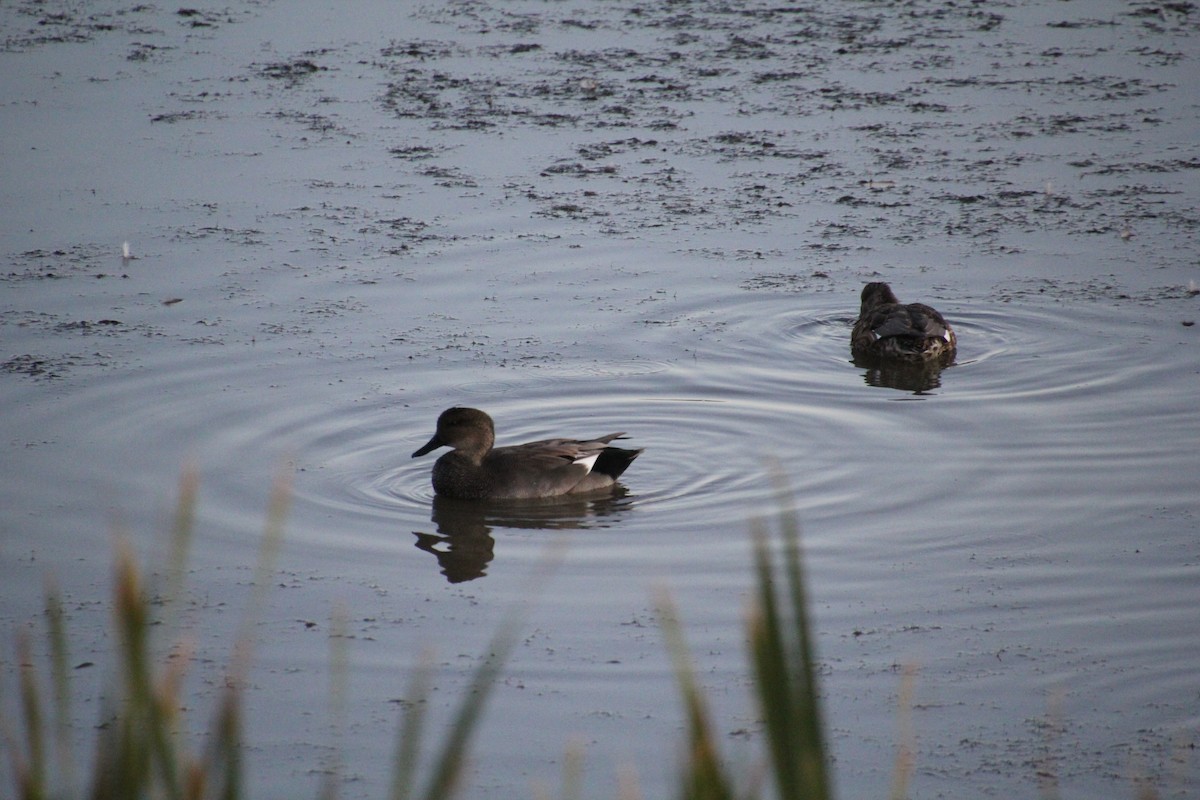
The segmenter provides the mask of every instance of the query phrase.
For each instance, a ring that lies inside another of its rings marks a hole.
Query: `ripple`
[[[103,447],[72,476],[55,475],[59,484],[84,481],[96,462],[115,466],[109,479],[125,494],[142,492],[159,498],[187,459],[199,464],[209,497],[203,511],[216,541],[243,541],[261,526],[269,476],[287,465],[294,471],[294,509],[289,538],[315,549],[393,554],[423,543],[439,553],[447,549],[422,538],[466,531],[617,530],[623,520],[646,514],[660,530],[744,529],[747,511],[775,508],[770,465],[778,463],[791,482],[803,517],[816,525],[854,512],[865,517],[943,505],[948,488],[1014,493],[1034,490],[1086,452],[1090,464],[1149,464],[1139,441],[1111,430],[1112,414],[1134,416],[1187,430],[1191,425],[1187,403],[1147,402],[1147,388],[1177,382],[1177,359],[1138,356],[1150,332],[1133,313],[1100,305],[1066,309],[1054,305],[946,308],[960,335],[959,360],[940,374],[940,386],[917,394],[869,385],[863,370],[848,361],[849,315],[825,295],[806,306],[794,297],[747,293],[715,311],[704,303],[678,309],[680,316],[703,314],[709,323],[689,356],[670,361],[648,331],[646,359],[566,362],[539,368],[479,367],[465,383],[453,370],[442,370],[418,390],[380,387],[380,363],[368,358],[347,364],[308,360],[301,369],[283,353],[275,360],[201,353],[95,381],[44,410],[46,428],[82,430]],[[500,445],[562,435],[584,438],[622,430],[645,452],[622,478],[623,490],[608,502],[593,501],[455,515],[435,502],[429,479],[433,458],[409,458],[430,437],[439,411],[452,404],[474,404],[494,415]],[[1039,452],[1039,460],[1014,475],[999,466],[1023,448]],[[150,434],[155,447],[123,452],[113,448]],[[1184,458],[1175,446],[1166,463]],[[31,471],[30,484],[48,480]]]
[[[1080,400],[1123,386],[1137,385],[1156,362],[1136,357],[1131,346],[1141,336],[1139,315],[1133,310],[1094,306],[1066,308],[1051,306],[1005,306],[999,309],[971,309],[962,311],[954,318],[960,344],[954,371],[953,396],[962,400],[1056,401],[1075,398]]]
[[[454,385],[453,392],[474,396],[492,396],[518,391],[527,392],[540,387],[554,387],[564,382],[588,382],[608,380],[620,380],[632,377],[660,374],[670,369],[671,365],[664,360],[648,358],[610,361],[569,362],[539,366],[536,373],[521,373],[506,379],[475,380]]]
[[[853,311],[828,294],[805,296],[748,293],[727,305],[718,351],[729,365],[754,364],[771,366],[780,381],[790,381],[789,391],[820,395],[862,386],[961,401],[1070,396],[1086,386],[1091,391],[1135,382],[1154,367],[1131,355],[1151,333],[1143,327],[1143,313],[1138,307],[1089,303],[1066,306],[1051,303],[994,305],[938,303],[958,331],[959,347],[955,363],[936,374],[933,385],[891,387],[849,359],[849,333],[855,318]],[[894,391],[883,391],[882,397],[901,399]]]

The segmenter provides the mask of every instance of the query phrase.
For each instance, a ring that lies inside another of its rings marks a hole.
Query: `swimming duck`
[[[494,447],[495,436],[493,419],[480,409],[453,406],[438,417],[436,432],[430,441],[412,454],[414,459],[442,446],[452,447],[451,452],[441,455],[433,466],[432,481],[435,492],[440,496],[471,500],[519,500],[582,494],[612,487],[617,479],[643,450],[612,447],[608,443],[625,437],[624,433],[614,433],[591,440],[549,439],[511,446]]]
[[[956,350],[956,335],[942,315],[930,306],[919,303],[901,304],[888,284],[883,282],[870,282],[862,289],[860,315],[853,327],[851,335],[851,350],[856,359],[918,363],[939,362],[946,364],[953,360]]]

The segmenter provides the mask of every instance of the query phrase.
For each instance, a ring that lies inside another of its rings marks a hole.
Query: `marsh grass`
[[[51,584],[46,591],[46,617],[49,648],[48,665],[39,668],[28,634],[17,636],[19,719],[9,719],[0,709],[0,732],[10,764],[14,796],[20,800],[164,798],[170,800],[240,800],[246,796],[243,775],[244,744],[241,694],[252,658],[252,629],[263,607],[281,540],[290,492],[287,480],[278,479],[272,491],[251,594],[234,643],[223,687],[205,735],[188,736],[183,687],[192,652],[179,622],[189,548],[194,526],[198,481],[195,471],[186,471],[181,481],[163,587],[152,593],[128,543],[119,538],[115,549],[112,606],[116,647],[110,700],[101,712],[91,764],[81,784],[75,770],[76,756],[72,746],[68,646],[61,595]],[[527,604],[514,609],[499,626],[447,730],[441,736],[423,771],[424,710],[432,685],[432,658],[426,658],[411,680],[392,764],[390,800],[445,800],[458,792],[470,742],[492,686],[517,640]],[[347,656],[339,636],[331,637],[334,683],[331,689],[335,715],[341,710]],[[317,796],[336,798],[340,764],[335,759]],[[51,689],[48,693],[42,679],[48,675]]]
[[[182,695],[191,649],[179,626],[179,608],[184,590],[184,576],[194,525],[198,478],[194,470],[186,470],[181,480],[163,588],[156,593],[150,589],[127,541],[119,537],[115,549],[112,604],[115,660],[108,699],[103,703],[90,767],[80,783],[72,741],[67,637],[61,595],[52,585],[47,589],[46,612],[49,643],[49,679],[53,690],[49,708],[27,634],[17,637],[21,724],[0,717],[0,727],[7,746],[16,797],[32,800],[89,796],[95,800],[144,797],[183,800],[242,797],[243,746],[240,691],[251,659],[251,624],[265,599],[271,567],[280,544],[290,491],[286,480],[278,480],[272,490],[251,600],[234,643],[225,681],[203,747],[187,735],[186,702]],[[47,741],[54,742],[54,756],[48,754]]]
[[[771,538],[762,522],[753,525],[757,590],[747,616],[747,638],[754,688],[764,726],[770,782],[780,800],[825,800],[832,797],[820,703],[817,688],[815,649],[809,619],[797,521],[780,488],[782,565],[777,565],[771,553]],[[664,592],[659,601],[663,632],[682,695],[686,718],[686,747],[679,778],[679,796],[691,800],[731,800],[761,796],[760,781],[754,772],[739,785],[728,759],[722,756],[703,691],[697,683],[675,607]]]
[[[242,696],[252,652],[250,630],[262,608],[281,538],[289,493],[286,480],[277,481],[272,492],[253,590],[232,650],[224,686],[205,736],[188,735],[182,686],[191,655],[178,618],[193,527],[198,478],[189,470],[182,479],[162,594],[151,595],[128,544],[118,543],[115,559],[112,622],[117,648],[111,700],[98,727],[90,766],[80,773],[72,745],[68,642],[61,597],[52,584],[46,592],[47,666],[37,666],[27,634],[17,638],[19,712],[11,720],[0,707],[0,730],[10,762],[13,795],[20,800],[162,798],[169,800],[240,800],[244,797]],[[751,677],[763,724],[764,752],[758,764],[733,763],[722,754],[703,688],[697,681],[677,611],[665,590],[659,594],[659,618],[686,716],[675,795],[683,800],[737,800],[763,797],[767,786],[779,800],[828,800],[832,795],[798,522],[781,478],[776,479],[780,534],[773,537],[761,521],[752,525],[756,589],[747,613],[746,630]],[[433,659],[428,655],[413,673],[404,703],[391,765],[390,800],[447,800],[459,793],[472,738],[494,685],[518,638],[531,598],[504,618],[475,671],[446,730],[433,734],[426,730],[425,710],[433,685]],[[901,682],[897,755],[890,795],[893,800],[906,800],[914,756],[911,714],[915,671],[907,670]],[[339,701],[348,667],[345,646],[331,640],[334,680],[331,690],[335,716],[345,712]],[[561,798],[581,797],[582,755],[568,748]],[[340,753],[328,770],[316,796],[336,799],[340,768]],[[636,776],[620,774],[614,795],[621,800],[641,800]],[[1041,796],[1058,797],[1052,772],[1044,774]],[[1139,800],[1156,798],[1154,788],[1144,781],[1136,787]],[[424,752],[432,737],[432,754]]]

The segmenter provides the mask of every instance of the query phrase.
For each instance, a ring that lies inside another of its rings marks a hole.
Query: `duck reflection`
[[[614,489],[594,497],[553,498],[542,501],[523,501],[519,503],[481,503],[438,496],[433,499],[431,518],[438,533],[413,532],[416,538],[415,547],[435,556],[441,572],[450,583],[460,583],[484,577],[494,554],[495,541],[491,532],[496,528],[560,530],[581,529],[607,526],[606,520],[632,507],[632,501],[624,487],[617,485]]]
[[[864,370],[863,377],[865,383],[870,386],[906,391],[916,394],[923,394],[941,387],[941,373],[944,368],[952,366],[953,362],[944,364],[935,362],[917,363],[904,363],[890,362],[867,358],[855,358],[852,363]]]

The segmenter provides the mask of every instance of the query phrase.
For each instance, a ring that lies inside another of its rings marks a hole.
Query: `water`
[[[750,761],[761,736],[747,682],[741,629],[751,583],[749,521],[777,512],[772,463],[786,475],[803,528],[839,797],[885,796],[900,735],[896,699],[903,667],[916,666],[914,797],[1034,794],[1043,773],[1057,774],[1064,797],[1132,796],[1131,779],[1150,775],[1166,797],[1196,792],[1198,592],[1196,220],[1195,14],[1145,5],[1008,3],[988,10],[916,3],[899,10],[851,5],[466,3],[329,9],[318,3],[255,3],[190,17],[154,7],[17,5],[1,11],[4,229],[0,557],[6,626],[35,627],[47,574],[65,590],[73,642],[80,735],[88,738],[112,655],[106,627],[113,532],[131,537],[147,564],[160,564],[181,472],[193,466],[203,481],[186,616],[196,647],[189,704],[201,728],[249,594],[272,480],[290,479],[293,502],[268,604],[255,618],[256,665],[248,694],[251,786],[312,792],[341,752],[343,796],[379,797],[410,669],[429,653],[438,668],[431,723],[444,722],[502,616],[525,598],[533,605],[478,737],[468,797],[521,796],[557,783],[568,747],[583,749],[588,796],[613,797],[618,770],[633,769],[649,797],[667,794],[682,720],[655,613],[657,591],[674,597],[732,757]],[[645,450],[613,498],[531,510],[464,509],[433,502],[427,459],[409,459],[450,404],[478,405],[495,416],[501,443],[624,430]],[[862,283],[877,278],[940,309],[959,331],[958,363],[933,377],[875,374],[848,363],[848,337]]]

